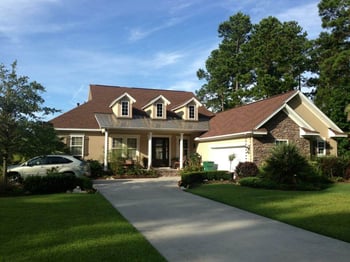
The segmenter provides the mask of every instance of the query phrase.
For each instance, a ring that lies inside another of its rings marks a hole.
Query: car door
[[[46,175],[46,167],[47,159],[45,156],[41,156],[32,159],[27,162],[26,165],[23,166],[22,173],[25,175],[42,175],[40,176]]]

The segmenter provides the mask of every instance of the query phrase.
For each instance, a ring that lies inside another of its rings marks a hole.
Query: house
[[[233,170],[239,162],[252,161],[259,165],[264,161],[269,154],[271,149],[277,144],[284,143],[293,143],[297,145],[303,155],[307,157],[333,155],[337,155],[337,138],[348,136],[306,97],[299,91],[291,91],[289,92],[219,113],[209,120],[209,130],[194,140],[198,143],[197,151],[202,157],[202,161],[214,161],[220,170]],[[236,157],[232,164],[230,162],[228,156],[234,153]]]
[[[73,155],[89,159],[99,160],[107,168],[109,153],[114,152],[125,158],[138,162],[148,168],[153,167],[166,167],[173,166],[172,160],[177,162],[178,167],[182,168],[185,157],[195,151],[194,139],[209,130],[209,120],[213,115],[197,99],[192,92],[153,89],[137,88],[130,88],[115,86],[91,85],[87,102],[57,117],[50,121],[60,136],[70,148]]]
[[[273,146],[279,143],[295,143],[305,156],[337,155],[337,137],[347,137],[342,131],[307,98],[300,91],[293,91],[222,112],[215,115],[205,108],[191,92],[167,90],[95,85],[90,85],[89,97],[87,102],[57,117],[51,121],[58,133],[64,140],[71,150],[72,154],[88,159],[100,160],[107,168],[109,152],[117,152],[120,156],[141,163],[145,168],[156,167],[174,167],[174,162],[182,169],[185,158],[193,152],[199,153],[204,161],[214,161],[220,170],[234,170],[238,162],[253,161],[259,165],[265,160]],[[233,153],[237,156],[231,164],[228,157]]]

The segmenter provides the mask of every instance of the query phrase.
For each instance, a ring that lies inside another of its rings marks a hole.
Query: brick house
[[[87,102],[57,117],[50,121],[71,150],[72,154],[88,159],[100,160],[107,168],[109,152],[115,151],[124,157],[138,162],[148,168],[153,167],[174,167],[175,161],[182,169],[184,160],[189,154],[196,152],[201,155],[203,161],[214,161],[221,170],[233,169],[239,161],[253,161],[259,164],[264,160],[273,146],[278,143],[296,143],[305,156],[320,155],[337,155],[337,137],[347,137],[339,128],[299,91],[293,91],[270,98],[222,112],[215,115],[205,108],[191,92],[155,89],[135,88],[113,86],[91,85]],[[237,156],[233,163],[229,164],[228,155],[233,153]]]
[[[299,91],[291,91],[286,93],[219,113],[209,121],[210,129],[195,140],[198,144],[197,152],[202,155],[203,161],[213,161],[217,164],[219,169],[225,170],[234,169],[238,162],[253,161],[258,165],[262,163],[269,154],[271,149],[277,144],[282,143],[295,143],[305,157],[333,155],[337,155],[337,143],[336,138],[348,136],[306,97]],[[230,164],[228,156],[233,153],[236,155],[234,162]]]

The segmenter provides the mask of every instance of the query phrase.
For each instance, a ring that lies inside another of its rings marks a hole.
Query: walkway
[[[178,178],[168,177],[156,179],[149,179],[104,181],[100,180],[95,182],[95,186],[112,204],[126,218],[131,222],[168,261],[235,261],[244,262],[248,261],[271,262],[327,261],[338,262],[343,261],[350,262],[350,244],[313,233],[222,204],[184,192],[177,187]]]

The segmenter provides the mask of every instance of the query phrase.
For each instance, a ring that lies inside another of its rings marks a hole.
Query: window
[[[288,144],[288,139],[276,139],[275,142],[276,145]]]
[[[318,139],[316,145],[316,152],[317,156],[322,156],[326,155],[326,144],[324,140],[320,139]]]
[[[70,143],[70,148],[71,154],[75,156],[79,156],[83,157],[83,147],[84,137],[82,136],[71,136]]]
[[[117,138],[112,138],[112,150],[115,154],[116,157],[120,157],[129,159],[133,159],[135,160],[137,156],[137,147],[138,141],[137,143],[137,138],[131,137],[119,137]]]
[[[195,119],[195,106],[191,105],[188,107],[189,113],[189,119]]]
[[[156,106],[156,117],[159,118],[163,118],[163,104],[161,103],[157,103]]]
[[[124,116],[129,116],[129,102],[127,101],[122,101],[121,104],[121,115]]]

